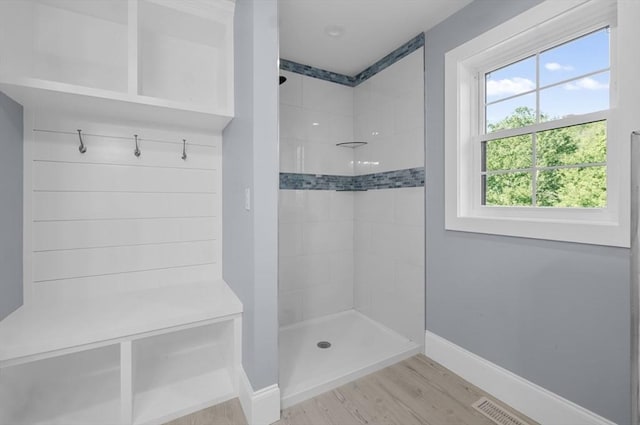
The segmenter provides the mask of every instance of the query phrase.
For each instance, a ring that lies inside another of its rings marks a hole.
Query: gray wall
[[[446,52],[538,3],[538,0],[477,0],[426,33],[426,158],[426,256],[427,260],[426,325],[428,330],[596,413],[621,424],[630,424],[630,315],[629,250],[625,249],[444,231],[444,56]]]
[[[255,391],[278,382],[277,258],[278,163],[278,67],[277,0],[237,0],[234,20],[235,80],[235,117],[223,134],[223,277],[240,298],[244,305],[243,328],[243,366]],[[244,188],[251,188],[252,203],[250,212],[244,209]]]
[[[23,226],[23,111],[22,106],[0,92],[0,239],[0,320],[22,305],[23,299],[22,234]]]

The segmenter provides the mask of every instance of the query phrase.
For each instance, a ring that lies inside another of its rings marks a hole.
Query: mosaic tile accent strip
[[[344,85],[354,87],[365,81],[421,47],[425,45],[425,36],[423,32],[416,36],[355,76],[350,76],[321,69],[291,61],[284,59],[280,59],[280,69],[327,81]]]
[[[329,71],[307,65],[300,64],[295,62],[283,59],[280,59],[280,69],[331,82],[353,87],[355,82],[355,78],[350,76]]]
[[[363,82],[412,53],[417,50],[425,44],[425,33],[420,33],[412,39],[407,42],[358,74],[354,77],[355,81],[354,87]]]
[[[423,167],[354,176],[323,175],[315,174],[289,173],[280,173],[280,189],[285,190],[326,190],[349,191],[362,191],[380,189],[416,187],[420,187],[424,186],[425,176],[425,171],[424,167]]]
[[[293,190],[333,190],[348,191],[353,189],[353,176],[326,175],[314,174],[290,173],[280,173],[280,189]]]
[[[354,181],[353,190],[361,190],[384,189],[395,188],[418,187],[424,186],[425,180],[425,170],[423,166],[416,168],[406,169],[356,176],[354,176]]]

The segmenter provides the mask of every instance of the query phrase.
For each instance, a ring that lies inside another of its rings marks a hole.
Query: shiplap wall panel
[[[37,222],[33,223],[34,231],[33,251],[39,251],[133,245],[218,239],[218,218],[187,218],[156,219],[152,220],[139,219],[91,221],[67,221]]]
[[[33,217],[34,221],[55,220],[75,220],[143,218],[190,217],[215,217],[217,212],[217,202],[211,194],[170,193],[135,193],[113,192],[34,192],[33,197]]]
[[[35,161],[33,173],[34,177],[33,189],[37,191],[110,191],[149,192],[216,193],[216,170],[211,170],[143,167],[111,164],[90,164]]]
[[[210,263],[212,264],[197,265],[149,270],[118,274],[81,277],[41,282],[37,284],[38,294],[37,299],[47,303],[60,298],[64,298],[71,294],[78,297],[97,296],[141,290],[174,285],[184,282],[196,282],[208,280],[220,274],[219,263]]]
[[[38,131],[33,131],[34,143],[33,159],[36,161],[41,160],[94,164],[110,164],[157,167],[200,169],[215,169],[220,150],[218,146],[187,145],[187,160],[181,160],[182,144],[160,143],[140,141],[139,145],[141,152],[140,158],[134,155],[135,147],[133,137],[129,140],[84,135],[83,139],[87,150],[85,154],[81,154],[78,149],[79,141],[77,134],[62,134]]]
[[[193,132],[183,128],[153,128],[135,125],[123,122],[115,122],[78,115],[67,115],[53,114],[49,111],[36,111],[31,126],[34,130],[43,131],[63,131],[75,133],[77,129],[81,129],[84,134],[93,134],[103,136],[131,137],[131,143],[133,143],[133,135],[137,133],[141,139],[171,141],[180,142],[184,138],[190,143],[212,146],[219,146],[221,142],[221,134]],[[77,134],[74,140],[77,140]]]
[[[212,240],[201,242],[190,242],[136,246],[113,247],[50,251],[34,253],[34,282],[69,278],[119,273],[175,267],[182,267],[187,265],[212,263],[216,262],[215,244]]]
[[[196,133],[187,130],[134,127],[130,124],[113,123],[35,113],[25,135],[30,147],[30,189],[27,195],[32,223],[30,240],[31,286],[36,302],[72,296],[95,296],[221,278],[221,270],[218,255],[221,246],[220,199],[221,135]],[[82,155],[78,150],[79,140],[74,128],[82,128],[87,151]],[[139,134],[142,155],[135,158],[133,134]],[[187,160],[182,160],[182,137],[187,139]]]

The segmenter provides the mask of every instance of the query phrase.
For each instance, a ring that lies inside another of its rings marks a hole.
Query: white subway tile
[[[335,285],[352,288],[353,287],[354,271],[354,257],[353,250],[346,250],[344,251],[339,251],[329,254],[329,267],[328,267],[330,278],[328,283]]]
[[[308,191],[298,190],[279,190],[279,223],[299,223],[304,221],[304,217],[306,198]]]
[[[299,321],[303,320],[303,312],[304,308],[302,292],[293,292],[289,293],[281,293],[278,298],[279,312],[279,325],[284,326],[299,322]]]
[[[312,222],[327,221],[330,217],[331,199],[332,191],[320,190],[307,190],[306,199],[303,216],[305,222]]]
[[[303,233],[302,229],[303,225],[300,223],[279,223],[279,252],[281,256],[295,256],[303,254],[302,239]]]
[[[340,285],[326,285],[322,286],[308,288],[304,293],[304,307],[303,316],[305,320],[351,309],[353,305],[353,296],[350,288],[346,288]]]
[[[300,107],[302,106],[302,76],[299,74],[281,70],[279,75],[285,76],[287,79],[285,83],[279,86],[279,102],[283,104]]]
[[[422,126],[424,121],[424,97],[422,93],[418,92],[416,93],[412,93],[397,100],[395,107],[395,132],[398,133],[406,131],[414,128],[418,128]]]
[[[417,187],[413,188],[408,188],[396,189],[393,191],[394,199],[394,222],[398,224],[420,226],[424,226],[424,187]]]
[[[329,112],[333,112],[347,115],[353,113],[353,89],[350,87],[310,77],[303,77],[303,107]]]
[[[371,250],[372,229],[375,225],[372,223],[363,221],[358,218],[354,224],[354,250],[357,254],[362,253],[369,253]],[[359,192],[356,196],[356,204],[358,201],[358,196],[360,195]]]
[[[354,192],[347,192],[331,191],[329,203],[330,207],[330,220],[354,220]]]
[[[280,143],[280,172],[289,173],[298,173],[303,172],[304,167],[305,147],[305,141],[294,139],[285,139],[281,138]]]
[[[353,115],[349,115],[329,114],[329,142],[334,144],[338,143],[354,141],[354,119]]]
[[[418,226],[396,225],[396,230],[393,236],[393,241],[394,247],[393,258],[406,263],[417,266],[424,266],[425,259],[424,240],[424,226]]]
[[[306,140],[310,142],[323,143],[331,143],[329,136],[329,132],[331,125],[331,114],[325,111],[314,109],[305,109],[303,115],[304,123],[306,134]]]
[[[293,106],[281,104],[280,107],[279,132],[281,138],[287,139],[287,138],[304,140],[306,137],[306,129],[304,123],[304,112],[301,108]]]
[[[329,284],[331,278],[330,273],[331,255],[326,253],[321,254],[312,254],[303,256],[298,258],[299,262],[298,268],[302,285],[306,288],[315,287]]]

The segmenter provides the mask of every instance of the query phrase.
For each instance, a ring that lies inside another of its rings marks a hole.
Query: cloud
[[[486,86],[487,96],[493,96],[504,95],[509,96],[529,91],[535,89],[535,83],[527,78],[515,77],[510,79],[494,80],[488,81]]]
[[[585,77],[578,80],[565,84],[564,87],[567,90],[601,90],[609,88],[609,83],[602,83],[590,77]]]
[[[552,71],[570,71],[574,69],[571,65],[562,65],[556,62],[549,62],[544,65],[547,70]]]

